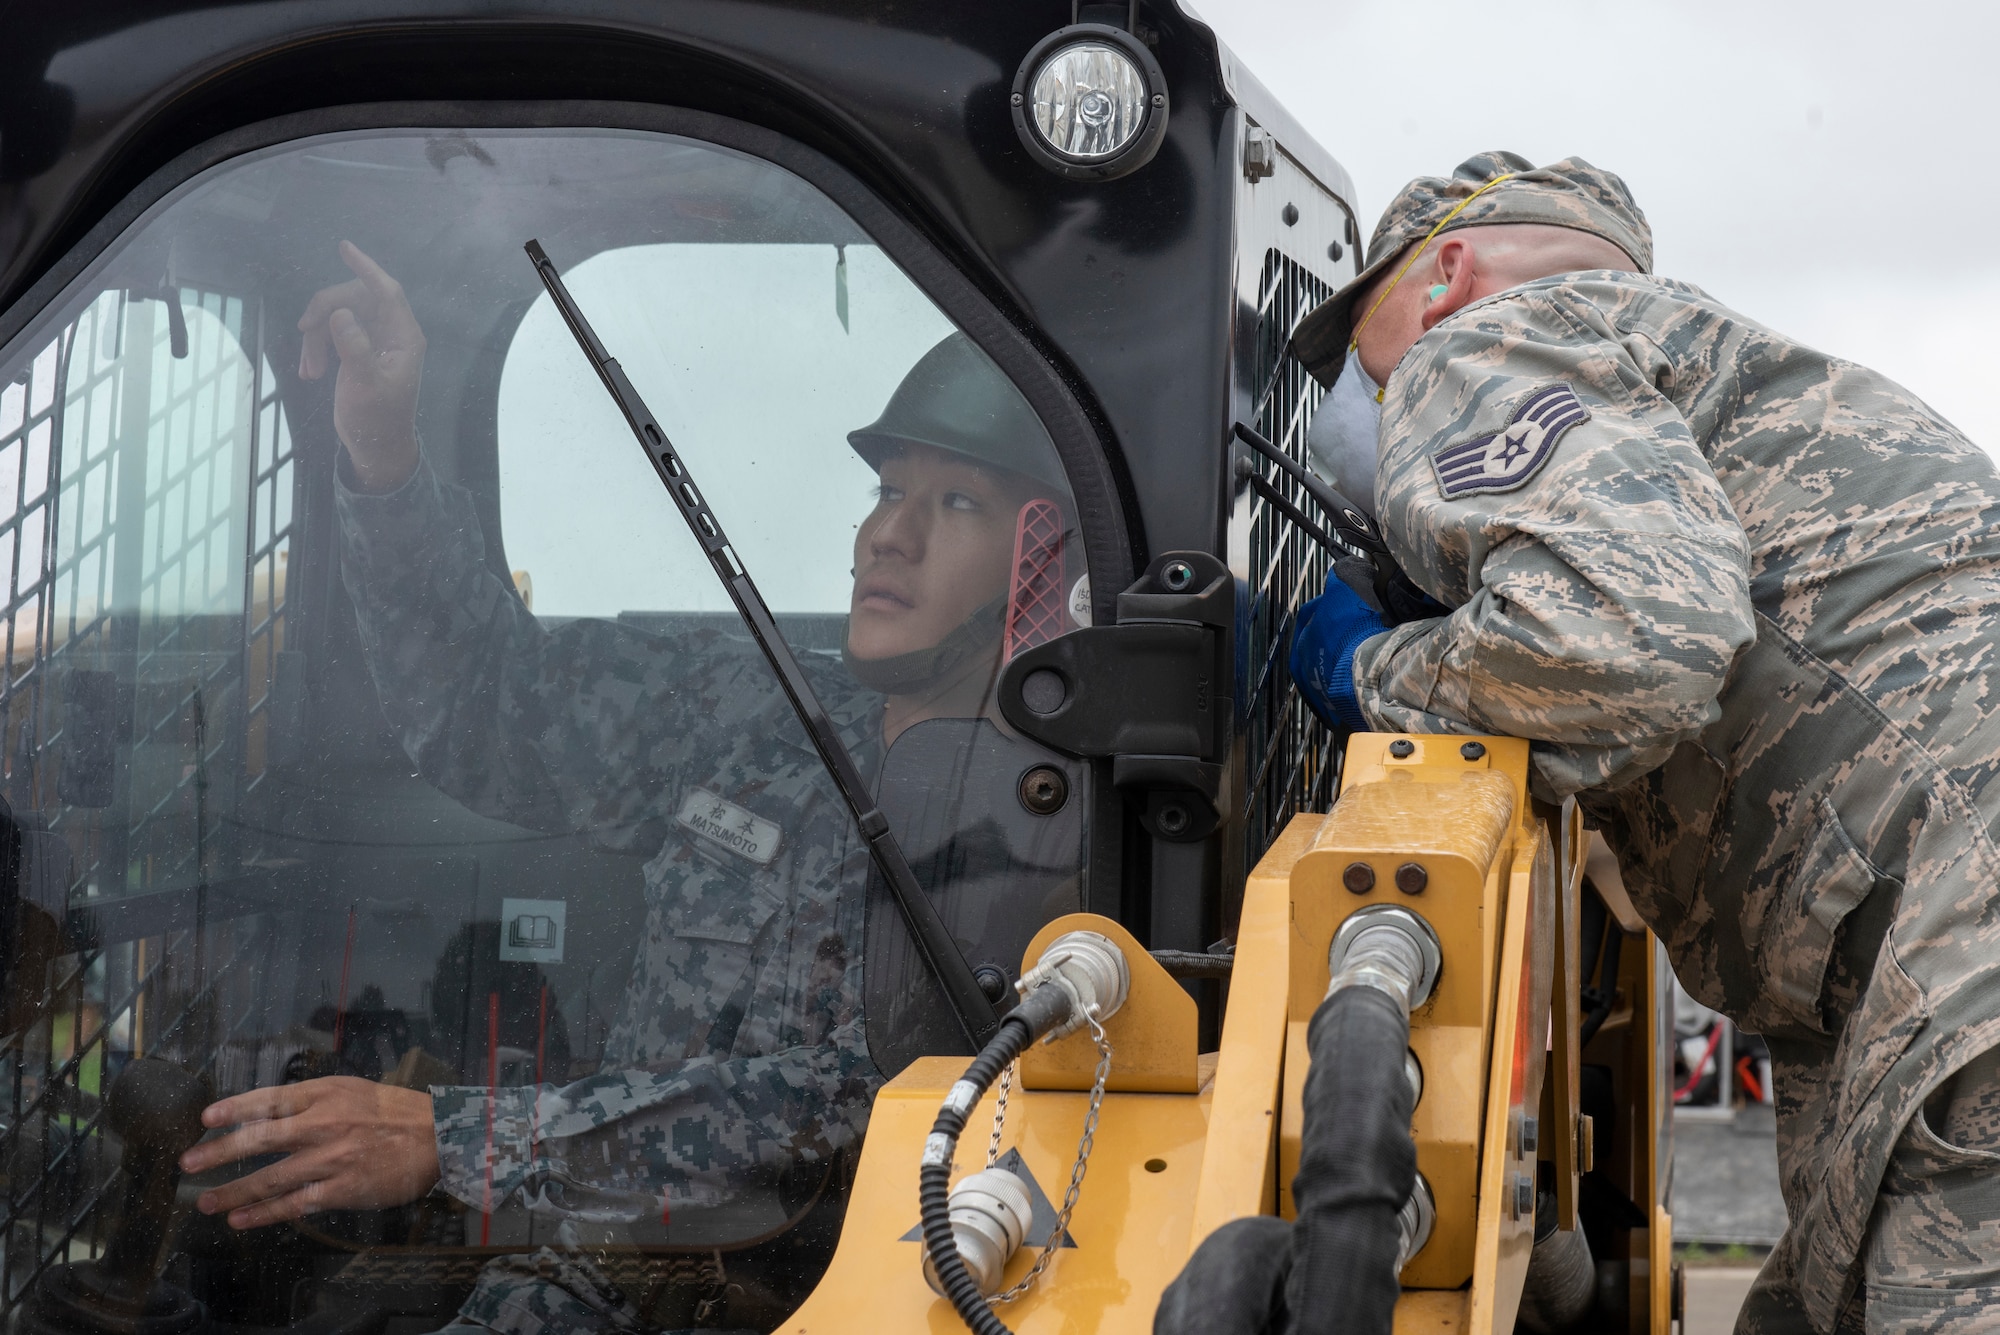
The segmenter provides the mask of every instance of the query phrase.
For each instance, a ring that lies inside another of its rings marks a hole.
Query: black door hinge
[[[1155,559],[1142,578],[1118,596],[1116,624],[1079,629],[1016,655],[1001,672],[997,698],[1002,714],[1013,727],[1038,742],[1074,757],[1111,760],[1113,784],[1142,803],[1142,824],[1154,836],[1178,842],[1204,839],[1220,825],[1222,779],[1233,731],[1234,579],[1224,563],[1203,552],[1170,552]]]

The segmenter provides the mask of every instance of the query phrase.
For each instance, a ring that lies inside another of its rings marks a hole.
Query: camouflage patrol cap
[[[1539,168],[1513,153],[1492,150],[1462,162],[1449,178],[1419,177],[1409,183],[1389,204],[1375,228],[1362,272],[1303,319],[1292,334],[1291,351],[1316,378],[1329,386],[1338,375],[1350,340],[1355,296],[1409,247],[1432,235],[1478,225],[1534,223],[1568,227],[1595,235],[1622,249],[1640,272],[1650,272],[1653,257],[1650,227],[1622,179],[1575,156]]]
[[[1017,388],[964,332],[953,332],[927,351],[903,378],[877,421],[849,433],[849,445],[878,473],[885,458],[907,444],[927,445],[1046,483],[1068,493],[1064,475],[1049,432]]]

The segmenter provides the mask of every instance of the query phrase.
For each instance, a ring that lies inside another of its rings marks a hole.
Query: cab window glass
[[[846,443],[847,432],[876,418],[904,375],[952,326],[875,245],[683,243],[624,248],[592,255],[565,275],[565,282],[700,476],[737,548],[774,611],[846,616],[854,582],[839,559],[875,502],[876,472]],[[658,482],[615,408],[594,381],[572,382],[560,373],[576,360],[575,342],[547,297],[536,300],[509,347],[499,395],[500,502],[509,560],[523,575],[541,614],[604,616],[643,607],[732,612],[716,581],[689,579],[692,570],[633,562],[619,548]],[[548,468],[554,441],[563,441],[561,468]]]
[[[1083,566],[1072,501],[1047,430],[1005,376],[840,209],[805,181],[757,158],[675,136],[614,130],[408,130],[334,134],[232,158],[153,207],[0,356],[0,580],[9,671],[0,683],[0,1005],[5,1007],[0,1305],[93,1302],[79,1265],[122,1263],[148,1228],[167,1238],[153,1272],[220,1322],[272,1329],[364,1311],[374,1330],[420,1331],[504,1308],[542,1312],[552,1330],[602,1325],[604,1311],[658,1328],[774,1329],[825,1267],[876,1089],[917,1055],[958,1050],[959,1038],[818,755],[618,412],[551,307],[520,247],[538,237],[683,454],[969,961],[1013,974],[1034,931],[1083,903],[1088,770],[1007,730],[991,699],[1005,657],[1064,630]],[[303,1109],[324,1128],[378,1139],[340,1175],[299,1154]],[[107,1208],[198,1138],[171,1209]],[[1066,800],[1024,805],[1021,775],[1052,767]],[[187,1118],[223,1098],[221,1126]]]

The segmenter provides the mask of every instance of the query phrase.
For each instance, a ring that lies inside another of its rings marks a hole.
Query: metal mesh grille
[[[1233,522],[1246,530],[1251,594],[1247,621],[1245,753],[1248,767],[1244,816],[1244,868],[1247,873],[1292,816],[1301,810],[1324,810],[1330,801],[1336,763],[1331,736],[1304,704],[1289,675],[1283,656],[1290,622],[1298,606],[1321,591],[1329,568],[1327,554],[1255,493],[1248,493],[1235,509]],[[1267,251],[1260,281],[1256,341],[1256,379],[1262,407],[1252,424],[1295,460],[1305,461],[1304,430],[1326,391],[1285,351],[1291,330],[1305,313],[1331,295],[1333,288],[1275,249]],[[1287,499],[1311,514],[1311,503],[1297,483],[1261,457],[1245,451],[1243,456]]]
[[[1066,600],[1063,517],[1058,505],[1043,498],[1027,502],[1019,512],[1010,586],[1004,654],[1009,659],[1022,650],[1040,645],[1061,634],[1065,628]]]
[[[264,766],[244,745],[253,719],[268,711],[284,623],[283,574],[291,539],[292,457],[253,309],[219,294],[104,292],[0,382],[0,589],[5,599],[6,672],[0,682],[7,801],[22,832],[22,899],[7,949],[0,1061],[8,1115],[0,1133],[0,1246],[5,1246],[0,1308],[11,1309],[49,1264],[96,1255],[101,1239],[109,1148],[99,1128],[102,1092],[132,1056],[166,1054],[234,1089],[255,1079],[254,1058],[242,1072],[215,1070],[219,1054],[245,1066],[238,1029],[261,1007],[262,972],[244,965],[269,949],[274,920],[252,914],[209,925],[204,911],[213,883],[237,862],[229,836],[240,791]],[[107,943],[99,939],[97,908],[114,902],[144,910],[157,897],[162,921],[194,925]]]
[[[283,636],[287,621],[286,581],[292,536],[295,468],[294,445],[277,398],[277,390],[266,359],[259,358],[250,496],[244,650],[248,697],[246,701],[244,773],[246,790],[260,784],[279,739],[271,730],[296,720],[282,718],[279,726],[273,723],[288,703],[295,707],[302,682],[284,669],[297,658],[287,659]]]

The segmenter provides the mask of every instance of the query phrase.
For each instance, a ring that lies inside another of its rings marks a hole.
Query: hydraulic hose
[[[926,1143],[919,1183],[922,1234],[935,1273],[953,1307],[975,1335],[1012,1335],[1008,1327],[995,1316],[960,1255],[949,1214],[950,1171],[956,1143],[964,1128],[966,1116],[999,1076],[1035,1039],[1069,1015],[1069,998],[1058,989],[1044,988],[1003,1018],[998,1034],[976,1057],[941,1108]],[[1039,1025],[1040,1012],[1059,1004],[1061,1010]],[[1050,1003],[1033,1015],[1023,1014],[1038,1000]]]
[[[1170,976],[1178,980],[1213,978],[1228,979],[1233,975],[1234,948],[1222,949],[1212,947],[1207,951],[1154,950],[1150,952],[1152,958],[1163,967]]]
[[[1583,1229],[1559,1231],[1555,1194],[1544,1190],[1538,1194],[1534,1241],[1518,1311],[1517,1326],[1530,1335],[1564,1335],[1579,1328],[1591,1312],[1596,1294],[1596,1265]]]
[[[1094,933],[1075,931],[1052,943],[1035,969],[1021,980],[1022,1001],[1002,1019],[998,1033],[980,1052],[944,1100],[925,1145],[918,1184],[922,1235],[937,1285],[975,1335],[1013,1335],[996,1316],[961,1255],[951,1216],[950,1176],[956,1145],[970,1113],[1005,1068],[1043,1036],[1064,1034],[1084,1025],[1087,1015],[1106,1019],[1122,1005],[1131,986],[1128,968],[1114,943]],[[1061,1240],[1051,1237],[1045,1245],[1055,1247]]]
[[[1408,1128],[1415,1103],[1403,1069],[1409,1029],[1406,1015],[1390,996],[1372,987],[1356,986],[1338,991],[1321,1004],[1307,1031],[1311,1065],[1305,1088],[1300,1167],[1292,1185],[1297,1212],[1286,1301],[1297,1335],[1331,1335],[1335,1331],[1388,1335],[1400,1289],[1401,1211],[1416,1187],[1416,1150]]]
[[[1428,998],[1438,970],[1437,939],[1420,917],[1404,909],[1384,909],[1354,914],[1334,940],[1331,984],[1307,1031],[1311,1064],[1304,1091],[1300,1167],[1292,1185],[1296,1211],[1285,1297],[1294,1335],[1389,1335],[1400,1290],[1399,1272],[1411,1253],[1420,1248],[1416,1152],[1409,1128],[1417,1094],[1407,1073],[1410,1010]]]

